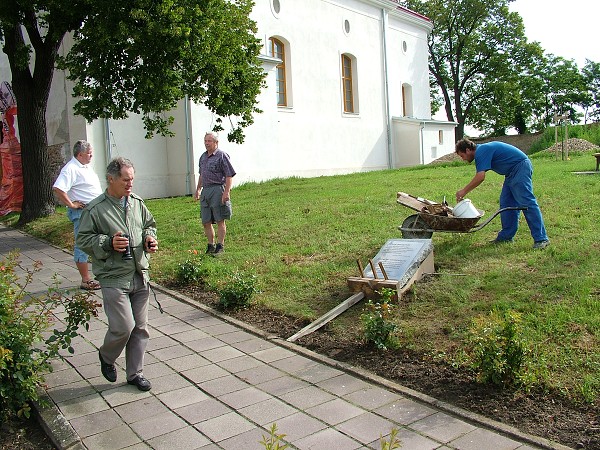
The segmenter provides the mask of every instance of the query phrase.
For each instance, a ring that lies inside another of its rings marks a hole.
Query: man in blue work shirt
[[[461,200],[471,191],[480,185],[484,181],[487,170],[491,170],[505,177],[500,196],[500,208],[513,207],[526,207],[524,214],[532,236],[534,240],[533,249],[543,249],[549,245],[549,241],[540,209],[533,191],[532,178],[533,169],[531,162],[525,153],[513,146],[502,142],[491,142],[478,145],[467,139],[462,139],[456,143],[455,151],[461,159],[470,163],[475,160],[476,173],[472,180],[462,189],[456,192],[456,202]],[[502,229],[498,234],[494,242],[511,242],[517,231],[520,212],[518,209],[501,212]]]

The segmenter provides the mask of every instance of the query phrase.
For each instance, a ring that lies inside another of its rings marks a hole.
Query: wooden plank
[[[425,206],[437,203],[423,198],[419,198],[403,192],[397,192],[397,202],[403,205],[420,212]]]
[[[399,282],[396,280],[375,279],[371,278],[353,277],[349,277],[347,281],[349,288],[354,292],[363,292],[367,298],[375,297],[375,292],[380,290],[383,288],[387,288],[395,290],[399,290]]]
[[[347,299],[328,312],[287,339],[287,341],[292,342],[302,337],[315,331],[339,315],[364,298],[365,296],[363,292],[358,292]]]

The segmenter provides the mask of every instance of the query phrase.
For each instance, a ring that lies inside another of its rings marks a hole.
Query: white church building
[[[260,59],[266,74],[266,87],[260,94],[258,108],[263,111],[245,131],[245,142],[240,145],[226,141],[227,130],[221,133],[219,147],[228,153],[237,172],[233,184],[287,177],[310,177],[386,169],[425,164],[454,151],[454,122],[432,120],[430,101],[427,39],[433,25],[427,18],[400,6],[395,0],[257,0],[251,16],[256,22],[263,49]],[[194,192],[198,175],[198,160],[204,149],[203,136],[215,123],[216,117],[203,106],[183,99],[173,112],[175,137],[155,137],[147,141],[140,117],[133,116],[125,120],[97,120],[88,124],[82,117],[74,116],[70,82],[58,70],[54,78],[47,114],[49,145],[62,144],[65,157],[69,157],[74,142],[82,138],[90,141],[94,149],[93,167],[102,179],[108,161],[117,155],[132,159],[136,169],[135,191],[146,199],[190,194]],[[11,81],[6,56],[0,52],[0,81]]]

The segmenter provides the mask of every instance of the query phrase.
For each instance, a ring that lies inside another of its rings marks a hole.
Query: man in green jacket
[[[114,363],[125,348],[125,357],[127,382],[143,391],[151,390],[151,383],[143,376],[143,361],[148,340],[149,254],[158,251],[155,220],[140,197],[132,193],[134,174],[133,164],[127,159],[119,157],[112,160],[107,167],[106,176],[108,186],[105,192],[89,203],[82,212],[76,243],[81,249],[92,257],[92,270],[102,289],[103,304],[108,321],[108,329],[99,352],[102,375],[110,382],[116,382],[117,372]]]

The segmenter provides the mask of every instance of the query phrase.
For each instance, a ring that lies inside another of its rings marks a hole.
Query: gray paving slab
[[[87,449],[102,450],[115,450],[127,448],[135,444],[138,444],[143,442],[141,438],[135,434],[133,430],[124,423],[109,430],[88,437],[83,439],[83,444]]]
[[[251,386],[251,385],[231,374],[224,377],[211,380],[198,384],[198,387],[210,395],[217,398],[233,392],[244,390]]]
[[[271,397],[267,399],[239,409],[240,413],[246,417],[260,425],[267,426],[278,421],[283,418],[291,416],[297,412],[297,409],[292,406],[287,404],[281,400],[276,398]]]
[[[255,368],[261,365],[263,363],[248,355],[244,354],[243,356],[237,357],[222,361],[218,362],[218,365],[233,374],[239,373],[249,369]]]
[[[309,414],[328,424],[333,426],[357,416],[361,415],[366,411],[348,402],[338,398],[334,399],[309,408],[305,408],[305,411]]]
[[[363,413],[337,425],[336,428],[340,431],[349,436],[364,444],[368,444],[383,436],[388,435],[398,425],[375,414],[369,413]]]
[[[231,412],[230,408],[218,400],[210,397],[200,403],[190,405],[176,409],[175,412],[190,424],[194,425],[204,421],[225,415]]]
[[[449,445],[464,450],[478,450],[486,447],[495,449],[496,450],[514,450],[520,447],[520,443],[504,436],[500,436],[487,430],[480,429],[476,429],[450,442]]]
[[[70,422],[77,433],[83,438],[107,431],[119,426],[123,423],[122,419],[114,409],[106,409],[108,410],[101,411],[76,418],[72,419]]]
[[[255,329],[194,302],[179,293],[153,284],[153,288],[165,311],[162,315],[151,297],[149,313],[150,339],[143,372],[153,383],[152,391],[142,392],[125,383],[124,356],[117,358],[118,382],[109,384],[100,374],[97,352],[106,331],[106,318],[102,311],[73,342],[75,354],[51,363],[55,371],[46,375],[48,405],[39,407],[42,423],[58,448],[101,450],[106,449],[258,449],[274,423],[292,449],[380,449],[380,437],[386,438],[396,428],[403,447],[410,450],[441,449],[566,449],[557,444],[455,408],[359,369],[351,368]],[[0,261],[14,248],[24,249],[20,257],[26,264],[40,258],[45,264],[32,287],[45,293],[56,272],[63,281],[61,289],[78,286],[79,276],[70,254],[20,232],[0,225]],[[96,293],[98,303],[102,302],[101,295]],[[56,318],[65,317],[61,311]]]

